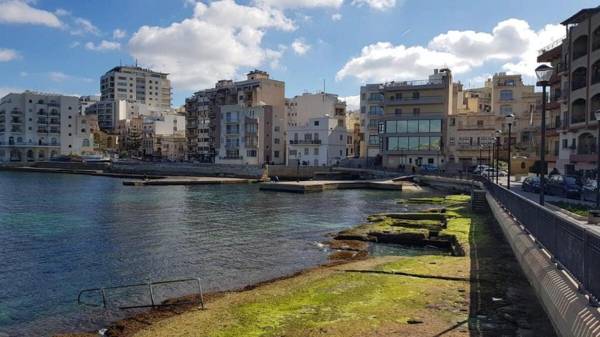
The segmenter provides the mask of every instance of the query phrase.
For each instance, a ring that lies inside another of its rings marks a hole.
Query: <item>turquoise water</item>
[[[285,275],[325,262],[328,253],[317,243],[326,240],[326,234],[357,224],[374,212],[400,210],[393,200],[400,198],[400,192],[355,190],[335,191],[306,195],[259,191],[257,185],[144,187],[124,187],[120,179],[86,176],[36,173],[0,172],[0,335],[30,336],[49,335],[56,332],[87,331],[101,328],[111,321],[122,317],[128,312],[95,309],[78,306],[76,300],[78,292],[83,289],[138,282],[186,277],[201,277],[205,291],[227,290]]]

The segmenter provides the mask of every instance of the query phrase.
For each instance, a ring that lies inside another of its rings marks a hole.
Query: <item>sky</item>
[[[171,74],[173,89],[173,106],[179,106],[195,91],[211,87],[220,79],[242,80],[248,71],[256,68],[268,71],[273,79],[285,81],[287,97],[325,89],[346,99],[351,109],[356,107],[361,84],[387,81],[426,79],[434,68],[450,67],[456,80],[468,87],[479,87],[486,78],[497,72],[522,73],[527,83],[533,83],[538,50],[565,35],[565,29],[559,23],[581,9],[598,6],[598,2],[585,0],[506,0],[502,1],[424,0],[229,0],[207,1],[183,0],[0,0],[0,94],[30,90],[76,95],[99,95],[99,77],[114,66],[135,64]]]

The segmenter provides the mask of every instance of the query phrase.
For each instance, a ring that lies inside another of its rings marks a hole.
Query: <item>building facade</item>
[[[286,100],[285,104],[286,108],[287,122],[288,127],[300,127],[306,125],[310,119],[328,116],[334,117],[341,120],[345,123],[346,113],[346,103],[339,100],[338,95],[329,93],[320,92],[314,94],[306,93]]]
[[[45,161],[60,155],[80,155],[94,152],[93,136],[94,128],[94,118],[89,119],[79,114],[79,97],[40,93],[27,91],[22,93],[11,93],[2,98],[0,102],[0,161],[7,162],[24,162]]]
[[[600,109],[600,7],[580,10],[562,23],[566,29],[566,36],[561,46],[561,58],[555,67],[556,80],[561,82],[560,95],[556,95],[556,87],[550,97],[556,96],[561,108],[561,118],[559,156],[556,165],[560,172],[569,174],[582,173],[590,173],[596,169],[598,123],[595,118],[595,112]],[[541,54],[542,60],[546,60],[545,54]]]
[[[511,155],[528,158],[534,161],[538,157],[540,136],[541,110],[541,94],[535,92],[533,85],[524,85],[521,75],[509,75],[505,73],[498,73],[486,80],[484,87],[462,91],[462,85],[455,85],[455,99],[447,125],[448,142],[446,147],[447,157],[447,169],[464,170],[481,162],[483,155],[487,157],[488,149],[495,143],[496,131],[500,131],[501,156],[507,156],[508,134],[508,125],[506,121],[506,116],[512,114],[515,118],[511,126]]]
[[[340,161],[348,157],[349,148],[352,144],[352,134],[348,130],[345,125],[339,123],[337,118],[330,116],[314,118],[309,119],[305,125],[298,127],[292,127],[288,129],[288,156],[287,165],[298,165],[298,163],[304,166],[333,166],[339,164]]]
[[[285,163],[285,139],[287,127],[287,118],[285,108],[285,82],[270,79],[269,74],[259,70],[248,72],[246,80],[241,81],[221,80],[212,88],[196,92],[192,97],[186,99],[186,106],[188,149],[190,159],[210,162],[214,162],[216,158],[225,156],[221,151],[221,107],[229,105],[238,105],[246,107],[255,107],[263,105],[271,106],[273,113],[272,121],[266,126],[265,134],[269,143],[265,145],[265,157],[268,163],[281,164]]]
[[[110,70],[103,75],[100,82],[101,98],[102,101],[113,101],[122,100],[144,104],[148,106],[163,109],[167,109],[171,108],[172,92],[171,84],[167,74],[158,72],[135,66],[118,66]]]
[[[185,115],[174,113],[163,114],[159,116],[143,116],[142,135],[142,157],[147,159],[160,161],[164,160],[173,161],[180,161],[186,159],[185,152],[185,145],[186,141],[185,132]]]
[[[268,146],[273,143],[272,136],[269,130],[273,119],[273,108],[267,105],[255,106],[250,107],[241,105],[225,105],[220,108],[220,129],[219,133],[221,138],[219,142],[218,156],[215,161],[217,164],[262,165],[270,162],[270,153]]]
[[[418,166],[425,164],[444,165],[444,153],[443,148],[445,132],[445,122],[453,103],[453,87],[451,70],[445,69],[439,70],[435,69],[433,74],[426,80],[395,82],[379,84],[371,84],[361,87],[361,127],[363,127],[366,143],[367,166],[381,166],[391,168]]]

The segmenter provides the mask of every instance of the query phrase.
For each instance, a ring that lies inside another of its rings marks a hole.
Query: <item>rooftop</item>
[[[596,6],[598,7],[583,9],[579,11],[561,23],[563,25],[576,24],[581,22],[591,16],[599,12],[600,12],[600,6]]]

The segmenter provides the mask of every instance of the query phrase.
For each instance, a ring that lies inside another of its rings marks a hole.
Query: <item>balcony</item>
[[[48,123],[47,119],[43,118],[39,118],[37,121],[38,124],[48,124]]]
[[[60,104],[56,102],[49,102],[47,105],[51,107],[60,107]]]
[[[48,133],[48,129],[46,128],[38,128],[37,131],[39,133]]]
[[[385,89],[399,89],[403,88],[422,87],[426,86],[439,87],[444,87],[444,81],[440,79],[434,80],[421,80],[407,81],[395,82],[391,82],[384,84]]]
[[[418,98],[413,98],[391,99],[386,99],[385,102],[386,105],[404,105],[437,104],[443,104],[443,96],[422,96]]]
[[[23,115],[23,111],[17,110],[12,110],[11,113],[13,115]]]
[[[50,112],[50,116],[59,116],[60,114],[58,111],[54,110]]]
[[[569,158],[571,163],[595,163],[597,159],[597,154],[593,153],[595,154],[571,154]]]
[[[54,125],[60,125],[60,120],[56,119],[51,119],[49,123],[49,124]]]
[[[46,111],[41,110],[37,112],[37,115],[40,116],[48,116],[48,112]]]
[[[290,144],[293,145],[319,145],[321,144],[321,140],[320,139],[317,139],[313,140],[290,140]]]

